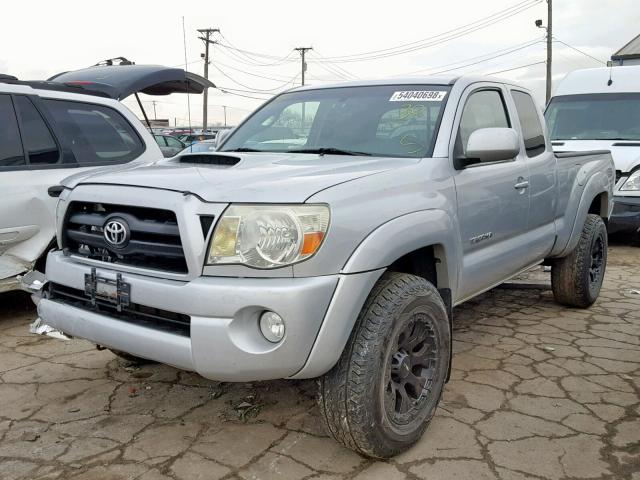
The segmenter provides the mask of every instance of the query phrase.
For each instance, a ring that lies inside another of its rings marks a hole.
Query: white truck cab
[[[37,267],[43,271],[46,252],[55,245],[55,209],[63,179],[73,174],[98,167],[108,168],[131,162],[149,163],[164,158],[153,137],[133,113],[119,101],[139,92],[158,95],[181,92],[198,93],[214,85],[206,79],[180,69],[153,65],[126,65],[101,65],[57,75],[46,81],[21,81],[11,75],[0,75],[0,292],[21,288],[20,277]]]
[[[618,67],[577,70],[570,73],[562,80],[547,107],[545,115],[553,148],[556,152],[571,151],[610,150],[617,170],[614,194],[614,209],[609,224],[609,232],[626,231],[640,232],[640,66],[622,66]]]

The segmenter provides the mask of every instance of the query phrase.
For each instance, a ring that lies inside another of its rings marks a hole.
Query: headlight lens
[[[292,264],[308,258],[317,252],[327,232],[329,221],[329,208],[323,205],[231,205],[225,212],[217,224],[212,239],[209,251],[208,264],[242,264],[257,268],[274,268]]]
[[[621,191],[640,191],[640,168],[631,174],[626,180],[620,188]]]

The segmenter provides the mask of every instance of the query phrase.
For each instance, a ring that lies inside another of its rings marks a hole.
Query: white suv
[[[46,81],[21,81],[9,75],[0,76],[0,292],[20,288],[20,276],[38,267],[49,248],[54,246],[56,197],[61,193],[60,182],[70,175],[100,166],[109,167],[134,161],[148,162],[162,159],[163,155],[153,137],[132,112],[118,100],[139,92],[160,95],[179,92],[198,93],[213,85],[208,80],[180,69],[148,65],[103,65],[61,74]]]

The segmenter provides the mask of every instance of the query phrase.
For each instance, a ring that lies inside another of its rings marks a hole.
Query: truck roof
[[[617,66],[613,67],[596,68],[576,70],[570,73],[561,81],[556,90],[554,96],[599,93],[640,92],[640,66]],[[613,80],[609,86],[609,79]]]
[[[514,83],[507,80],[495,77],[476,75],[466,75],[462,76],[415,76],[391,77],[378,79],[358,80],[319,85],[308,85],[295,87],[287,91],[297,91],[345,87],[373,86],[378,85],[414,85],[418,84],[433,85],[451,85],[461,82],[467,84],[479,82],[491,82],[514,85]]]

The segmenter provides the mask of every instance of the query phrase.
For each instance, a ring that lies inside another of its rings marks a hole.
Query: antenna
[[[609,78],[607,84],[607,86],[611,86],[613,82],[612,77],[612,72],[613,62],[609,62]]]
[[[186,73],[188,68],[187,55],[186,38],[185,27],[184,16],[182,16],[182,20],[183,38],[184,53],[185,73]],[[187,87],[187,99],[188,115],[189,133],[191,134],[193,133],[192,129],[191,120],[190,101],[190,97],[189,92]]]

